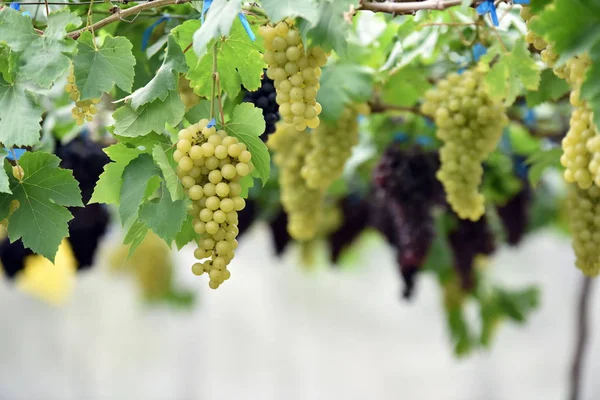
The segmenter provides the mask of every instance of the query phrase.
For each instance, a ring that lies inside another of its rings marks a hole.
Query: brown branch
[[[572,361],[570,379],[570,400],[580,400],[580,387],[582,376],[583,361],[588,340],[589,326],[588,312],[590,299],[590,292],[592,281],[590,277],[585,277],[583,282],[581,288],[577,310],[577,334],[576,349]]]
[[[409,14],[419,10],[444,10],[451,7],[462,5],[462,0],[427,0],[423,1],[401,2],[399,3],[387,1],[389,2],[376,3],[363,1],[358,9],[363,10],[367,10],[377,12],[382,12],[396,14]],[[474,0],[472,5],[478,4],[482,0]]]
[[[88,27],[68,33],[69,37],[76,39],[84,32],[88,30],[97,30],[113,22],[119,21],[128,16],[136,14],[148,9],[163,7],[176,4],[182,4],[192,1],[190,0],[155,0],[140,4],[130,8],[122,10],[106,18],[99,21]]]

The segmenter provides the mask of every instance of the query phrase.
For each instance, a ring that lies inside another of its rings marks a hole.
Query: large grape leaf
[[[221,36],[228,35],[234,20],[237,18],[237,14],[241,11],[241,0],[214,0],[211,5],[206,15],[205,22],[193,35],[193,47],[194,51],[198,57],[202,57],[207,51],[207,46],[211,40],[215,39]]]
[[[63,75],[70,65],[70,59],[65,54],[72,53],[75,48],[75,40],[65,36],[67,26],[77,26],[81,24],[81,20],[77,15],[70,13],[67,8],[50,14],[48,18],[48,26],[43,35],[37,34],[33,29],[31,19],[14,10],[7,8],[0,12],[0,39],[6,42],[11,49],[16,52],[21,52],[19,72],[27,79],[32,81],[40,87],[49,88],[56,79]]]
[[[481,60],[484,67],[497,55],[499,55],[498,61],[494,64],[486,75],[485,79],[486,85],[491,96],[498,98],[503,98],[506,105],[512,105],[523,88],[530,90],[538,90],[540,81],[540,69],[528,50],[525,42],[522,38],[517,40],[514,47],[510,53],[500,52],[497,47],[494,51],[488,52]]]
[[[167,187],[173,200],[181,200],[185,198],[185,193],[178,177],[175,171],[176,165],[175,161],[173,159],[173,154],[174,150],[172,149],[165,151],[163,147],[157,144],[153,148],[152,154],[155,161],[161,170]]]
[[[427,73],[421,68],[405,67],[394,73],[384,85],[381,97],[386,104],[409,107],[415,105],[417,102],[431,86],[428,80]]]
[[[318,10],[318,21],[310,21],[302,20],[299,24],[301,32],[304,37],[308,37],[311,46],[319,46],[328,51],[332,49],[342,56],[346,56],[348,45],[347,47],[349,33],[352,26],[345,17],[344,13],[350,11],[352,5],[357,8],[359,4],[359,0],[323,0],[319,3]]]
[[[306,20],[310,26],[314,26],[318,20],[318,8],[313,0],[261,0],[261,4],[268,15],[271,22],[277,22],[289,17],[291,18],[300,17]]]
[[[193,228],[193,216],[188,214],[186,221],[184,221],[180,230],[175,238],[176,245],[179,251],[187,244],[191,242],[197,238],[197,234],[195,232]]]
[[[148,228],[143,222],[138,219],[132,219],[125,227],[126,232],[127,232],[123,242],[126,245],[130,245],[128,253],[128,258],[132,256],[137,248],[144,240],[148,232]]]
[[[260,77],[263,70],[266,66],[256,46],[248,36],[239,21],[232,26],[230,35],[217,43],[217,70],[220,79],[221,89],[233,98],[237,96],[240,91],[240,84],[250,91],[257,90],[260,86]],[[213,65],[212,51],[200,58],[193,52],[188,51],[185,55],[189,70],[186,76],[190,81],[195,93],[204,97],[210,97]],[[178,42],[184,48],[191,42],[191,38],[200,26],[200,22],[192,19],[173,30]]]
[[[163,184],[162,191],[162,196],[158,199],[153,200],[143,204],[139,212],[140,219],[149,228],[160,237],[161,237],[169,246],[176,237],[187,217],[187,210],[189,201],[181,200],[173,200],[168,189]]]
[[[114,133],[121,136],[130,137],[144,136],[151,132],[162,132],[167,124],[174,126],[181,121],[185,112],[185,107],[178,94],[177,90],[171,90],[164,101],[157,99],[150,103],[146,104],[135,110],[127,104],[116,110],[113,114],[115,121],[115,126]]]
[[[260,178],[264,185],[269,178],[270,172],[270,157],[266,146],[259,136],[264,133],[265,123],[261,110],[250,103],[242,103],[234,108],[231,119],[225,125],[225,129],[229,135],[233,136],[242,142],[245,143],[252,155],[252,161]]]
[[[40,124],[42,117],[42,110],[38,105],[34,103],[32,96],[26,90],[24,84],[17,82],[10,84],[0,76],[0,141],[3,145],[8,147],[17,146],[31,146],[39,142],[41,128]]]
[[[132,44],[126,37],[113,37],[107,36],[100,47],[95,47],[93,35],[88,31],[84,31],[77,41],[77,54],[73,60],[76,85],[80,92],[81,99],[99,98],[103,93],[111,90],[115,84],[124,91],[131,92],[134,79],[134,69],[136,61],[132,53]]]
[[[113,162],[106,164],[104,170],[95,186],[94,192],[89,203],[119,204],[120,193],[123,181],[123,172],[125,168],[129,163],[140,155],[143,152],[137,148],[129,147],[122,143],[118,143],[103,150],[111,159]]]
[[[526,93],[526,100],[528,107],[534,107],[547,101],[553,101],[558,99],[562,96],[569,92],[570,88],[564,79],[561,79],[554,74],[552,70],[548,68],[543,71],[542,70],[540,84],[538,90],[531,90]]]
[[[184,55],[181,48],[172,35],[168,35],[168,45],[166,54],[163,63],[152,80],[145,86],[137,90],[131,95],[125,98],[126,102],[130,100],[130,104],[133,109],[137,111],[142,105],[149,103],[157,99],[164,101],[172,90],[177,90],[179,77],[179,73],[187,72],[187,67]]]
[[[336,121],[343,111],[346,105],[352,102],[361,102],[370,99],[372,93],[373,79],[373,71],[369,68],[354,64],[337,63],[325,67],[320,80],[321,86],[318,92],[317,100],[323,106],[323,110],[320,116],[323,120],[330,122]]]
[[[12,192],[9,185],[9,179],[5,169],[3,168],[1,169],[0,170],[0,193],[12,193]],[[0,165],[4,166],[5,162],[5,158],[6,158],[8,154],[6,150],[7,149],[2,148],[1,150],[0,148]]]
[[[600,40],[589,52],[592,62],[587,72],[586,77],[581,89],[581,94],[583,99],[588,100],[588,102],[594,112],[593,115],[594,121],[597,127],[600,128]]]
[[[141,204],[145,197],[147,189],[151,180],[160,174],[160,171],[153,161],[152,157],[147,154],[142,154],[130,162],[125,168],[122,176],[123,180],[120,193],[119,213],[123,226],[133,217],[137,214]]]
[[[52,154],[41,152],[27,152],[19,159],[19,165],[23,168],[24,176],[22,182],[13,177],[10,163],[4,163],[4,168],[9,178],[12,195],[0,193],[0,219],[8,218],[11,200],[19,201],[19,206],[9,218],[9,225],[8,234],[11,242],[21,238],[24,245],[33,251],[53,261],[59,245],[64,237],[68,235],[68,221],[72,219],[72,215],[66,207],[74,207],[83,206],[79,187],[70,170],[62,169],[58,167],[60,159]]]

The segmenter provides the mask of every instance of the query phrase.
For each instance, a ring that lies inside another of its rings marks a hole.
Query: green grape
[[[445,79],[438,82],[437,86],[426,93],[424,102],[421,108],[424,114],[434,118],[437,126],[436,136],[444,142],[440,152],[441,165],[436,177],[443,183],[448,202],[461,219],[478,220],[484,213],[484,197],[479,191],[483,173],[482,163],[495,148],[508,121],[502,102],[492,98],[487,94],[483,80],[484,75],[476,70],[469,70],[460,75],[455,73],[451,74]]]
[[[184,76],[180,75],[178,86],[178,92],[181,99],[185,106],[185,111],[188,111],[200,102],[200,97],[195,94],[191,86],[191,82]]]
[[[576,256],[576,266],[587,276],[596,276],[600,271],[600,188],[596,186],[592,186],[586,190],[581,189],[575,186],[572,186],[567,199],[567,209],[570,227],[573,237],[572,245]]]
[[[599,151],[597,138],[597,132],[592,120],[592,112],[585,107],[576,107],[571,114],[570,124],[570,128],[566,135],[562,141],[563,154],[560,159],[561,163],[565,168],[564,175],[565,180],[570,183],[576,183],[580,188],[585,189],[590,188],[595,180],[600,184],[600,173],[598,161],[593,162],[595,153]]]
[[[283,207],[288,215],[288,224],[287,229],[291,237],[298,240],[310,240],[315,236],[322,213],[322,204],[325,192],[321,189],[313,189],[309,187],[301,174],[301,169],[304,164],[305,159],[312,149],[311,136],[307,131],[297,131],[293,125],[285,124],[279,124],[275,133],[270,136],[267,144],[274,152],[273,160],[279,169],[279,181],[281,192],[281,200]]]
[[[74,101],[75,105],[70,112],[78,125],[82,125],[85,121],[90,122],[93,120],[93,116],[97,113],[96,104],[100,103],[100,99],[92,99],[80,100],[80,93],[75,82],[74,69],[72,65],[67,79],[68,83],[65,87],[66,92],[69,93],[70,100]]]
[[[319,88],[320,67],[324,66],[327,62],[327,55],[321,47],[306,49],[302,42],[298,29],[294,26],[292,21],[283,21],[273,26],[268,25],[259,27],[259,33],[264,39],[265,50],[264,58],[268,65],[267,76],[274,81],[277,95],[276,100],[280,107],[279,112],[284,121],[294,124],[296,130],[303,130],[307,127],[316,128],[319,124],[320,105],[316,101],[316,94]],[[305,117],[306,110],[310,110]]]
[[[245,202],[240,196],[242,189],[240,182],[241,177],[253,171],[252,156],[244,144],[239,142],[237,138],[228,136],[227,132],[207,126],[209,120],[203,119],[197,123],[180,131],[178,135],[177,149],[172,156],[178,164],[177,173],[187,194],[192,201],[190,212],[194,217],[194,230],[199,236],[199,246],[194,253],[195,258],[207,261],[199,261],[192,266],[192,272],[196,275],[209,274],[209,287],[216,289],[231,276],[226,268],[234,256],[233,250],[237,247],[236,236],[239,231],[236,226],[238,222],[237,212],[245,208]],[[223,241],[227,237],[228,241]]]
[[[346,162],[349,158],[353,148],[358,142],[359,135],[357,118],[359,114],[352,108],[347,108],[342,114],[334,125],[330,125],[322,124],[312,133],[311,138],[312,149],[306,157],[305,164],[302,168],[301,173],[307,184],[307,186],[313,189],[325,189],[338,178],[341,176]]]

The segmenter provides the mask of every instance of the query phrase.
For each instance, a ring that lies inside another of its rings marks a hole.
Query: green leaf
[[[342,56],[346,55],[348,46],[347,46],[351,25],[344,17],[344,13],[350,11],[352,5],[357,9],[359,5],[358,0],[323,0],[319,3],[318,12],[319,17],[317,21],[301,21],[299,24],[301,33],[309,38],[311,46],[319,46],[328,51],[332,49]]]
[[[423,68],[409,67],[405,67],[394,73],[385,84],[383,88],[382,99],[386,104],[408,107],[414,106],[426,91],[431,87],[426,73]]]
[[[260,86],[260,78],[263,70],[266,66],[259,51],[250,39],[239,21],[232,26],[230,35],[224,39],[217,42],[217,70],[220,79],[221,89],[231,97],[236,97],[240,91],[240,85],[251,91],[257,90]],[[190,85],[199,96],[210,98],[212,86],[213,55],[212,51],[200,58],[193,52],[188,51],[185,55],[189,70],[186,76],[190,81]],[[186,22],[174,30],[174,34],[177,38],[179,44],[183,47],[189,44],[193,35],[200,25],[199,21],[195,20]]]
[[[7,193],[11,194],[12,192],[9,185],[9,179],[5,169],[3,168],[0,171],[0,193]],[[3,148],[1,149],[0,150],[0,163],[3,167],[4,166],[5,162],[5,159],[8,154],[6,150]]]
[[[167,52],[165,57],[163,63],[152,80],[145,86],[137,90],[131,95],[123,100],[131,101],[130,105],[136,111],[143,105],[158,99],[164,102],[170,92],[178,88],[179,73],[187,72],[187,67],[184,55],[180,47],[172,35],[169,35]]]
[[[275,23],[289,17],[290,18],[300,17],[307,21],[310,26],[314,26],[318,20],[318,10],[317,6],[313,0],[261,0],[261,5],[268,15],[271,22]]]
[[[150,180],[160,173],[160,171],[153,161],[152,157],[146,154],[142,154],[130,162],[125,168],[122,175],[123,179],[120,196],[119,214],[123,225],[136,215],[145,196]]]
[[[184,222],[187,218],[188,201],[180,200],[172,200],[169,192],[163,185],[162,195],[159,199],[148,202],[142,205],[139,214],[140,219],[155,233],[165,241],[169,246],[181,229]]]
[[[14,74],[16,73],[17,65],[17,59],[14,52],[11,51],[10,47],[5,43],[0,43],[0,75],[4,80],[5,82],[12,83],[14,82]]]
[[[32,146],[39,142],[41,128],[40,124],[42,117],[42,110],[33,100],[31,95],[26,92],[25,85],[18,82],[11,85],[0,76],[0,141],[5,147],[20,146]]]
[[[362,66],[354,64],[350,64],[336,63],[325,67],[320,80],[321,86],[318,92],[317,100],[322,105],[323,110],[320,116],[323,120],[330,122],[336,122],[348,103],[359,102],[369,100],[372,94],[373,78],[372,70]]]
[[[113,137],[118,140],[119,143],[126,144],[131,147],[135,147],[142,151],[151,154],[155,145],[167,146],[171,146],[172,144],[170,137],[168,135],[161,133],[152,132],[144,136],[130,137],[120,136],[113,133]]]
[[[128,253],[128,258],[132,256],[135,252],[135,251],[145,238],[148,232],[148,227],[146,227],[144,223],[136,219],[132,219],[131,225],[130,225],[125,237],[123,243],[126,245],[130,245]]]
[[[178,250],[180,250],[186,245],[196,239],[197,235],[193,228],[193,219],[194,219],[192,215],[188,215],[186,220],[183,224],[180,230],[177,234],[175,240]]]
[[[526,93],[526,101],[528,107],[534,107],[548,101],[555,101],[570,91],[569,85],[562,79],[556,76],[551,69],[545,69],[541,74],[541,78],[539,88],[536,90],[531,90]]]
[[[532,30],[541,35],[553,44],[553,50],[561,55],[561,59],[565,60],[588,50],[600,40],[600,3],[594,0],[555,0],[551,7],[547,7],[530,24]]]
[[[520,91],[521,86],[529,90],[537,90],[540,82],[540,72],[539,67],[533,59],[525,43],[524,39],[518,39],[511,53],[504,53],[500,54],[500,59],[492,66],[485,79],[486,84],[491,96],[498,98],[504,98],[507,106],[512,105],[516,99]]]
[[[202,57],[207,51],[207,46],[211,40],[215,39],[228,34],[234,21],[241,10],[241,0],[214,0],[209,9],[205,17],[205,22],[200,29],[195,32],[193,36],[193,47],[194,51],[198,57]]]
[[[123,173],[128,164],[143,152],[136,148],[129,147],[122,143],[118,143],[103,150],[111,159],[113,162],[106,164],[104,170],[95,186],[94,192],[88,204],[96,203],[115,204],[119,204],[120,193],[123,181]]]
[[[201,100],[198,104],[193,107],[185,114],[184,119],[190,123],[194,123],[204,118],[208,118],[210,114],[210,100]]]
[[[82,33],[77,42],[77,54],[73,60],[76,84],[80,92],[81,99],[99,98],[105,92],[109,92],[116,85],[125,92],[131,92],[134,78],[134,69],[136,61],[132,53],[132,44],[126,37],[106,37],[101,47],[96,48],[92,34],[87,31]]]
[[[529,166],[529,180],[532,186],[535,186],[540,180],[544,171],[550,167],[560,167],[560,158],[563,152],[561,148],[554,148],[549,150],[540,150],[531,155],[526,161]]]
[[[82,206],[81,195],[77,181],[73,177],[72,172],[58,167],[60,160],[56,155],[40,152],[27,152],[19,159],[19,164],[24,170],[24,179],[20,182],[12,175],[12,168],[9,163],[4,163],[5,172],[9,178],[12,195],[0,193],[0,219],[8,218],[11,200],[18,200],[19,206],[9,218],[8,235],[12,243],[21,238],[25,247],[53,261],[62,239],[68,235],[68,221],[72,219],[72,215],[66,207],[75,207]]]
[[[600,128],[600,41],[590,50],[589,54],[592,61],[591,65],[587,71],[586,78],[581,88],[581,98],[589,101],[588,102],[594,112],[593,116],[596,127]]]
[[[14,10],[5,9],[0,14],[0,37],[16,52],[21,52],[19,73],[39,86],[47,89],[61,76],[66,72],[70,65],[70,59],[65,54],[72,53],[75,47],[75,40],[65,36],[67,26],[77,26],[81,24],[81,19],[67,9],[51,13],[48,18],[48,26],[42,36],[34,32],[31,18],[25,16]]]
[[[165,129],[165,124],[174,125],[178,124],[182,119],[185,112],[185,107],[176,90],[171,90],[164,102],[159,99],[147,104],[141,106],[138,110],[134,110],[130,105],[125,105],[116,110],[113,114],[115,121],[115,125],[114,134],[129,137],[144,136],[151,132],[161,132]]]
[[[226,123],[225,128],[228,134],[236,138],[245,144],[252,155],[252,161],[264,186],[269,178],[270,172],[270,160],[269,153],[265,144],[259,137],[265,131],[265,122],[260,109],[249,103],[242,103],[234,108],[231,119]]]
[[[174,149],[172,148],[165,152],[162,146],[157,144],[153,149],[153,158],[161,170],[167,187],[173,200],[183,200],[186,196],[180,181],[175,171],[176,166],[173,157]]]

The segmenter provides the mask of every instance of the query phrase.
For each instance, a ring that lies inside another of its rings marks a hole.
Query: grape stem
[[[388,2],[378,3],[362,1],[358,9],[378,12],[382,12],[396,14],[410,14],[420,10],[444,10],[448,8],[461,5],[464,0],[424,0],[426,1],[399,2],[401,3],[386,1]],[[476,0],[472,2],[472,6],[482,2],[482,0]]]
[[[580,388],[582,377],[583,361],[585,354],[589,333],[589,319],[588,312],[590,300],[590,292],[592,281],[590,277],[585,277],[583,281],[579,295],[579,301],[578,301],[576,326],[577,335],[575,352],[572,361],[570,379],[570,393],[569,400],[578,400],[581,398],[580,393]]]
[[[212,80],[210,106],[210,120],[214,119],[215,102],[217,85],[218,76],[217,65],[217,47],[218,41],[216,41],[213,46],[212,53]]]

